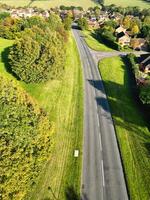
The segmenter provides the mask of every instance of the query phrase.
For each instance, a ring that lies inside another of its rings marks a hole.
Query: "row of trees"
[[[0,134],[1,132],[0,139],[1,146],[0,148],[1,156],[0,163],[1,161],[0,170],[0,194],[1,194],[0,198],[4,200],[13,199],[23,199],[32,186],[36,183],[37,178],[42,168],[44,163],[49,159],[51,149],[53,144],[52,140],[52,136],[55,130],[53,124],[49,120],[44,111],[38,107],[38,106],[34,101],[19,85],[16,81],[10,79],[5,76],[0,75]]]

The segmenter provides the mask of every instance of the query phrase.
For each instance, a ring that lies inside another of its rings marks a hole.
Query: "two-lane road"
[[[79,30],[73,28],[73,33],[78,47],[82,63],[84,74],[84,135],[83,158],[82,185],[82,200],[128,200],[128,198],[124,176],[117,142],[113,123],[107,99],[104,89],[100,74],[88,48]]]

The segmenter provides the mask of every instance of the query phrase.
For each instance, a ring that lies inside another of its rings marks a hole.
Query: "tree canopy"
[[[65,52],[64,43],[62,37],[59,33],[55,32],[52,32],[48,29],[46,33],[44,31],[37,27],[32,28],[34,29],[26,29],[26,31],[22,34],[21,38],[17,39],[15,43],[11,49],[10,50],[9,58],[10,62],[10,66],[13,73],[15,73],[17,77],[21,80],[25,81],[27,83],[36,83],[43,82],[51,78],[54,78],[59,77],[64,67],[64,63],[65,59],[64,60]]]
[[[0,141],[1,145],[0,150],[1,154],[0,177],[1,190],[0,188],[1,197],[3,200],[14,199],[18,200],[23,199],[28,191],[30,191],[31,186],[36,183],[37,178],[42,167],[44,162],[49,158],[52,146],[52,136],[54,132],[54,126],[49,120],[46,114],[26,92],[21,88],[17,82],[8,78],[4,76],[0,75],[0,120],[1,124],[0,129]]]

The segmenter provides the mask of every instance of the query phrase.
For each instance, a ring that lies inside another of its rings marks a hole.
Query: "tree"
[[[12,72],[15,73],[18,78],[26,82],[27,83],[37,83],[46,81],[51,78],[55,78],[60,76],[64,68],[65,52],[65,47],[63,38],[59,33],[53,32],[48,29],[47,28],[47,32],[44,31],[37,27],[33,27],[32,29],[26,29],[22,34],[20,39],[17,39],[14,45],[11,49],[9,56],[10,64]]]
[[[150,38],[150,25],[144,25],[142,28],[141,32],[143,37],[148,38]]]
[[[63,21],[65,30],[71,30],[72,21],[71,17],[67,16]]]
[[[129,16],[126,16],[123,20],[123,26],[127,29],[129,29],[131,25],[131,20]]]
[[[146,16],[144,19],[143,24],[146,25],[150,25],[150,16]]]
[[[52,136],[55,130],[53,124],[49,121],[49,117],[47,115],[24,90],[20,86],[13,78],[13,80],[8,77],[1,74],[0,77],[0,131],[1,135],[0,139],[1,163],[0,165],[1,199],[5,200],[12,199],[25,199],[25,195],[30,191],[32,187],[36,182],[41,170],[42,170],[43,166],[47,161],[50,155],[51,150],[53,142],[52,141]]]
[[[58,15],[51,13],[48,19],[47,20],[47,21],[49,25],[51,30],[57,30],[61,25],[62,27],[62,23],[60,17]]]
[[[140,89],[140,98],[144,105],[145,104],[150,104],[150,85],[144,85],[146,86],[141,86]]]
[[[98,2],[100,5],[104,5],[104,0],[98,0]]]
[[[140,31],[138,26],[136,25],[134,25],[131,30],[132,35],[134,35],[134,36],[138,34]]]
[[[10,17],[10,13],[6,12],[1,12],[0,15],[0,21],[6,19],[4,18]]]
[[[98,7],[97,6],[94,10],[96,18],[98,19],[100,14],[100,8]]]
[[[80,18],[78,21],[78,26],[83,30],[88,30],[88,23],[86,19],[87,18]]]

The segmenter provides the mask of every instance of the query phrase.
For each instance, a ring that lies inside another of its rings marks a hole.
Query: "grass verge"
[[[99,66],[100,71],[103,79],[111,110],[115,125],[118,140],[121,152],[125,170],[130,195],[132,200],[148,200],[150,196],[150,178],[149,174],[150,168],[150,133],[147,128],[141,112],[140,112],[139,108],[134,100],[131,92],[130,77],[128,69],[120,57],[113,57],[109,58],[106,58],[100,61]]]
[[[83,118],[83,108],[82,101],[83,99],[81,66],[78,51],[74,41],[70,36],[69,47],[67,52],[66,61],[66,69],[64,74],[61,80],[52,80],[44,84],[23,84],[23,86],[39,103],[46,110],[50,117],[56,124],[57,132],[54,139],[55,143],[54,148],[49,161],[44,168],[37,185],[27,199],[37,200],[50,199],[59,199],[63,200],[65,199],[69,200],[68,193],[73,193],[79,196],[80,188],[81,165],[82,161],[82,148]],[[80,155],[78,158],[74,158],[74,150],[79,149]]]
[[[83,31],[84,37],[85,35],[85,40],[88,46],[92,49],[98,51],[110,51],[108,52],[114,51],[114,50],[106,46],[105,44],[101,43],[96,39],[92,36],[92,31]]]

